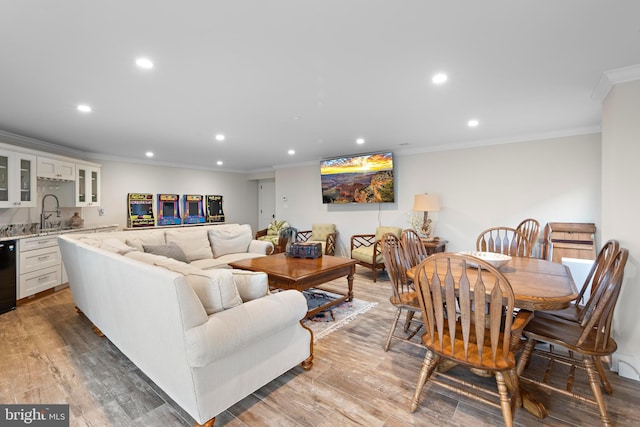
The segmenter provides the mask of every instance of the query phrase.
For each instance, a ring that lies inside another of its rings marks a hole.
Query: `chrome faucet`
[[[60,207],[59,200],[56,195],[52,194],[46,194],[42,200],[42,211],[40,217],[40,229],[46,228],[46,221],[53,213],[57,213],[57,217],[60,217]],[[56,202],[56,209],[52,211],[45,210],[45,201],[49,197],[53,197]]]

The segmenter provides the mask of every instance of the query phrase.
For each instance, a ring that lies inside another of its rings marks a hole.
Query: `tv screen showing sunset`
[[[389,203],[394,201],[393,153],[389,152],[377,153],[349,156],[325,160],[321,161],[321,179],[323,203]]]

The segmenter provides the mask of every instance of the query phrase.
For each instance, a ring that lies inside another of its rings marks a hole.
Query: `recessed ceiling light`
[[[297,121],[301,119],[301,116],[297,116],[298,115],[294,116],[291,116],[290,119],[294,121]]]
[[[356,141],[357,144],[364,144],[365,142],[366,141],[362,138],[358,138]]]
[[[223,164],[223,162],[219,160],[220,161],[218,161],[215,163],[219,166],[222,166]]]
[[[141,68],[146,69],[152,69],[154,66],[153,62],[147,58],[139,58],[137,59],[136,60],[136,65]]]
[[[89,105],[83,104],[81,104],[77,106],[77,110],[84,113],[88,113],[92,111],[92,109]]]
[[[471,119],[473,120],[469,120],[467,124],[468,124],[469,127],[477,127],[479,125],[479,121],[475,119]]]
[[[288,149],[288,153],[289,155],[293,155],[295,154],[295,150],[291,149],[289,151]]]
[[[439,74],[435,74],[432,78],[432,82],[435,84],[442,84],[446,82],[448,78],[446,74],[442,73],[437,73]]]
[[[225,135],[221,134],[216,134],[215,137],[216,140],[219,141],[224,141],[225,139]]]
[[[154,153],[150,151],[148,151],[145,153],[146,157],[149,157],[150,158],[154,156]]]

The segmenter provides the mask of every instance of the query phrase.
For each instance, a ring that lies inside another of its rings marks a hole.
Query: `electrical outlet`
[[[99,216],[103,216],[104,214],[104,209],[102,208],[98,208],[98,210]]]

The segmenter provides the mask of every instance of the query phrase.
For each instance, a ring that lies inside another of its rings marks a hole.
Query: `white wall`
[[[223,195],[223,205],[226,218],[226,222],[250,224],[255,232],[257,224],[258,199],[257,192],[257,181],[248,179],[246,174],[230,173],[119,162],[102,161],[102,187],[101,206],[104,210],[104,216],[99,216],[97,208],[82,208],[82,215],[85,219],[85,224],[117,224],[121,227],[127,227],[127,194],[136,192],[140,193],[201,194],[216,194]]]
[[[622,247],[626,247],[630,253],[625,272],[625,278],[615,313],[614,322],[614,338],[618,344],[618,350],[614,357],[614,365],[622,376],[640,380],[640,320],[638,316],[638,304],[640,300],[640,279],[637,268],[640,264],[640,224],[638,213],[640,209],[640,200],[636,186],[640,181],[640,115],[640,80],[615,85],[603,103],[602,144],[603,151],[602,182],[603,193],[602,202],[602,230],[603,239],[615,238],[619,240]]]
[[[440,197],[441,211],[431,215],[434,219],[434,234],[449,241],[446,249],[454,251],[475,249],[475,240],[480,231],[491,226],[502,225],[516,226],[522,218],[533,217],[540,221],[542,226],[548,222],[593,222],[600,225],[600,171],[601,155],[600,134],[587,135],[448,151],[395,156],[396,202],[391,204],[361,205],[323,205],[321,201],[319,163],[276,170],[276,214],[279,219],[285,219],[300,230],[310,228],[312,223],[336,223],[339,233],[339,254],[348,256],[350,236],[354,234],[373,233],[378,225],[390,225],[407,228],[415,193],[435,193]]]

